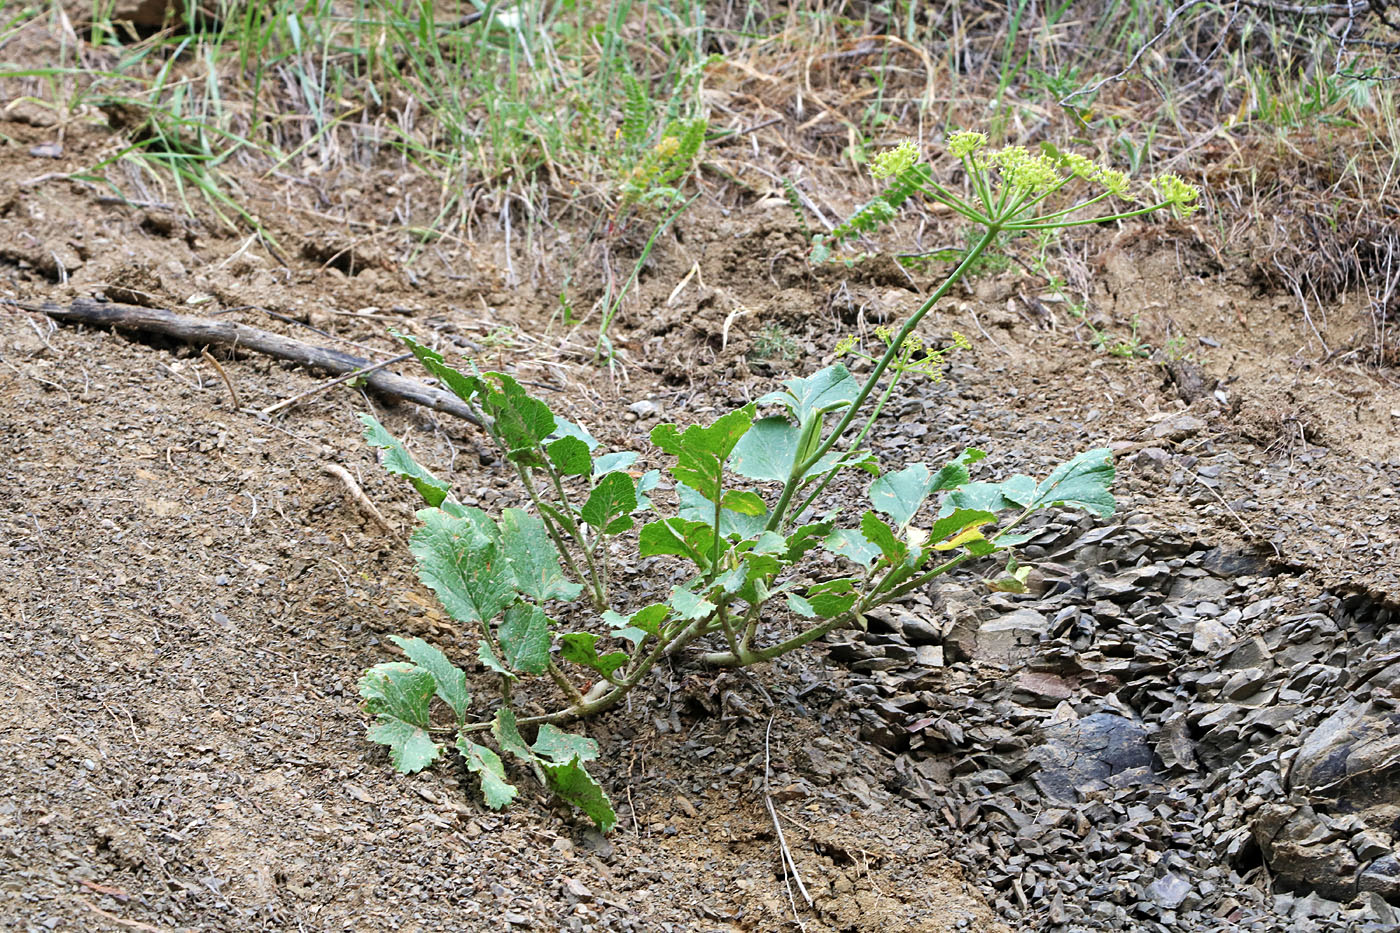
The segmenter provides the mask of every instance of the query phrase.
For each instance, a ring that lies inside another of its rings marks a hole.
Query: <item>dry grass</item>
[[[884,5],[808,0],[789,4],[645,0],[610,5],[521,3],[509,16],[480,20],[471,4],[390,0],[305,4],[215,5],[243,12],[136,34],[116,23],[71,23],[53,2],[7,10],[0,25],[0,57],[26,64],[0,72],[0,98],[38,100],[68,123],[104,121],[125,141],[89,173],[132,199],[211,203],[229,225],[272,228],[289,204],[409,263],[439,248],[503,238],[509,280],[553,281],[608,307],[665,210],[619,212],[623,184],[670,118],[707,114],[711,131],[698,190],[730,207],[793,194],[813,231],[836,222],[872,189],[862,170],[872,151],[907,136],[933,143],[951,126],[984,128],[1004,143],[1075,145],[1138,174],[1179,171],[1206,187],[1215,251],[1250,256],[1260,286],[1294,295],[1306,315],[1345,292],[1366,291],[1376,314],[1371,362],[1394,359],[1397,105],[1393,83],[1354,77],[1393,70],[1395,29],[1372,13],[1348,21],[1321,3],[1186,3],[1173,9],[1141,0],[896,2]],[[648,122],[645,133],[622,132],[641,106]],[[938,243],[947,240],[936,216],[918,218]],[[555,227],[581,231],[562,250]]]

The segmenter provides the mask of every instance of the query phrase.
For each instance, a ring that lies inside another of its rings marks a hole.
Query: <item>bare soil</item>
[[[360,440],[356,412],[373,409],[422,459],[485,505],[514,504],[512,487],[470,426],[337,387],[269,420],[249,413],[317,386],[319,377],[243,353],[219,360],[240,400],[199,351],[73,328],[0,304],[0,671],[11,698],[0,717],[0,917],[15,930],[348,930],[533,929],[711,931],[792,929],[795,902],[809,931],[993,931],[1007,928],[946,855],[949,818],[901,799],[893,757],[861,741],[847,672],[815,652],[741,676],[668,669],[627,707],[591,723],[621,822],[607,839],[538,793],[499,815],[476,804],[466,772],[395,776],[381,750],[366,743],[354,685],[360,670],[392,656],[385,634],[417,634],[453,651],[466,640],[416,580],[405,545],[413,504]],[[678,223],[613,330],[621,362],[610,371],[589,364],[590,324],[568,339],[545,249],[509,248],[484,219],[474,237],[440,242],[417,255],[387,231],[392,184],[412,185],[389,168],[324,183],[329,207],[247,185],[278,246],[231,232],[201,208],[192,220],[175,204],[130,205],[58,174],[83,169],[113,144],[99,124],[64,126],[59,160],[29,154],[61,129],[11,109],[0,129],[0,300],[95,295],[239,321],[339,348],[387,356],[390,326],[514,369],[607,443],[640,445],[652,422],[628,405],[650,399],[668,420],[700,421],[826,359],[836,336],[907,314],[928,282],[887,262],[813,273],[804,265],[802,232],[782,196],[727,201],[713,193]],[[1243,251],[1221,253],[1204,223],[1095,235],[1082,243],[1100,321],[1122,332],[1135,315],[1145,340],[1182,339],[1172,360],[1121,360],[1092,352],[1084,329],[1014,269],[976,280],[929,323],[934,335],[962,329],[976,342],[939,387],[911,389],[882,457],[934,460],[970,442],[991,451],[996,470],[1037,469],[1098,443],[1119,445],[1123,513],[1203,541],[1251,544],[1320,586],[1400,603],[1400,386],[1395,371],[1364,366],[1345,351],[1371,339],[1363,303],[1347,298],[1305,320],[1292,298],[1260,291]],[[1235,465],[1187,494],[1169,490],[1136,454],[1151,448],[1233,454]],[[786,882],[767,797],[771,796],[815,908]],[[387,535],[353,501],[327,464],[344,466],[398,531]],[[760,356],[763,335],[784,334],[783,352]],[[1171,430],[1184,413],[1200,419],[1203,429]],[[359,227],[336,217],[351,204]]]

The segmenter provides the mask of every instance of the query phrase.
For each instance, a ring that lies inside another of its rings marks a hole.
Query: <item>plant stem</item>
[[[900,368],[882,394],[864,427],[850,445],[849,449],[853,451],[857,449],[869,433],[901,378],[904,371]],[[815,501],[839,472],[842,465],[838,465],[825,474],[814,490],[790,515],[784,522],[785,526],[790,527]]]
[[[1001,228],[994,223],[986,227],[985,233],[948,277],[914,313],[893,339],[887,351],[876,364],[870,376],[833,431],[804,462],[796,465],[783,490],[766,527],[770,531],[777,531],[785,519],[792,497],[806,472],[825,455],[850,426],[861,407],[877,385],[885,370],[898,354],[904,341],[924,317],[948,292],[994,241]]]

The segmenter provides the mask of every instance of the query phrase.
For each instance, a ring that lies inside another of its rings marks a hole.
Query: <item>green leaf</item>
[[[810,587],[806,595],[806,599],[818,617],[829,619],[848,611],[854,604],[858,596],[855,590],[855,580],[848,578],[840,578]]]
[[[936,545],[950,536],[962,532],[967,529],[995,521],[996,517],[991,511],[973,509],[961,509],[938,519],[931,528],[929,536],[929,546]]]
[[[908,547],[897,537],[892,529],[872,511],[866,511],[863,515],[860,528],[863,536],[878,548],[885,560],[892,564],[901,564],[908,553]]]
[[[549,660],[550,640],[550,621],[538,607],[530,603],[518,602],[508,610],[497,632],[498,639],[505,662],[514,670],[529,674],[539,674],[546,670]]]
[[[602,617],[607,624],[615,629],[617,637],[626,637],[638,644],[642,635],[659,636],[660,627],[672,610],[667,604],[652,604],[632,614],[630,618],[610,610],[603,612]]]
[[[861,386],[841,363],[820,370],[808,377],[798,377],[785,381],[786,391],[772,392],[759,399],[757,404],[783,404],[799,424],[806,424],[810,415],[830,412],[850,404],[858,396]]]
[[[550,442],[545,448],[551,461],[560,474],[584,476],[589,475],[593,468],[593,464],[589,449],[585,442],[573,436],[566,436]]]
[[[729,463],[729,468],[740,475],[753,480],[763,481],[786,482],[792,473],[801,432],[799,428],[781,415],[759,419],[737,444]]]
[[[928,493],[940,492],[957,488],[971,481],[971,477],[965,460],[966,452],[963,457],[945,464],[934,476],[928,485]]]
[[[655,469],[644,472],[636,481],[636,490],[637,510],[652,509],[653,502],[645,494],[657,486],[660,478],[660,471]]]
[[[738,514],[753,517],[763,517],[767,515],[767,507],[761,497],[750,491],[730,490],[724,493],[722,500],[722,507]]]
[[[439,507],[451,492],[450,484],[438,479],[415,461],[402,444],[387,431],[379,421],[369,414],[360,413],[359,417],[365,428],[364,437],[369,444],[384,451],[382,466],[388,472],[408,478],[418,493],[429,506]]]
[[[1099,448],[1082,453],[1056,468],[1037,488],[1027,507],[1039,508],[1051,505],[1061,505],[1085,510],[1103,518],[1111,517],[1116,509],[1116,502],[1110,491],[1115,474],[1112,452],[1107,448]]]
[[[468,770],[478,775],[484,800],[488,807],[499,810],[511,803],[518,793],[517,789],[506,781],[504,767],[500,757],[491,749],[471,742],[464,737],[458,737],[456,747],[463,756]]]
[[[540,728],[531,750],[539,756],[557,764],[563,764],[572,761],[587,762],[598,759],[598,743],[589,737],[564,732],[552,724],[544,723]]]
[[[564,419],[555,417],[555,430],[550,434],[550,439],[569,437],[576,439],[585,444],[590,453],[599,446],[599,441],[590,434],[586,428]]]
[[[395,768],[403,773],[414,773],[430,765],[441,752],[441,747],[429,737],[429,703],[437,688],[432,672],[405,662],[392,662],[375,665],[362,675],[358,686],[367,711],[376,717],[377,723],[368,730],[367,736],[371,741],[388,746],[391,760]]]
[[[560,567],[557,551],[541,519],[519,509],[507,508],[502,513],[499,523],[503,551],[511,567],[518,591],[537,600],[573,600],[581,593],[582,585],[568,581]]]
[[[466,674],[450,662],[442,651],[420,639],[389,636],[389,640],[400,647],[413,663],[432,674],[435,683],[436,693],[455,713],[459,724],[463,722],[471,700],[466,684]]]
[[[477,376],[467,375],[446,364],[444,357],[439,353],[419,343],[410,336],[391,330],[393,336],[403,342],[433,376],[437,378],[451,391],[471,406],[486,387]]]
[[[624,451],[602,455],[594,460],[593,473],[595,477],[614,472],[626,472],[638,461],[639,456],[636,452]]]
[[[478,639],[478,658],[485,667],[492,671],[508,677],[514,678],[515,674],[504,665],[496,655],[488,641],[484,639]]]
[[[823,542],[826,549],[842,556],[864,567],[869,567],[874,560],[881,556],[881,550],[860,532],[846,529],[838,529],[829,533]]]
[[[561,658],[598,671],[609,678],[615,671],[627,663],[629,657],[625,652],[615,651],[601,656],[597,653],[596,646],[599,636],[591,633],[569,633],[561,636]]]
[[[457,621],[465,623],[483,623],[491,620],[516,597],[515,580],[508,560],[499,554],[496,544],[482,544],[484,534],[479,525],[470,518],[458,518],[437,510],[423,510],[418,514],[426,523],[411,536],[410,550],[417,560],[419,578],[434,591],[445,610]]]
[[[789,593],[786,597],[789,608],[791,611],[806,618],[817,618],[818,614],[814,606],[807,599],[794,593]]]
[[[673,423],[658,425],[651,433],[651,440],[657,447],[677,458],[677,464],[668,470],[677,480],[698,492],[708,501],[715,502],[720,498],[723,464],[739,441],[751,427],[755,406],[751,404],[722,416],[708,427],[690,426],[682,434]]]
[[[869,488],[869,497],[875,508],[892,518],[897,528],[908,525],[919,510],[931,489],[930,471],[924,464],[914,463],[897,472],[887,473],[874,481]]]
[[[564,764],[541,763],[541,767],[546,775],[546,782],[559,798],[582,811],[591,818],[602,832],[608,832],[616,822],[616,815],[608,797],[601,787],[589,774],[583,766],[575,762]]]
[[[669,554],[688,558],[702,569],[708,569],[714,542],[713,533],[708,523],[672,518],[649,523],[642,528],[639,537],[639,555],[643,557]]]
[[[672,596],[669,604],[675,611],[679,619],[690,621],[706,617],[714,612],[716,608],[715,604],[681,587],[677,586],[672,589]]]
[[[533,766],[538,761],[534,753],[520,735],[516,718],[512,710],[504,707],[499,709],[491,727],[491,731],[502,750]]]
[[[675,488],[678,501],[677,516],[685,521],[702,523],[708,528],[712,527],[714,512],[714,502],[705,500],[698,492],[679,483]],[[755,537],[763,531],[767,520],[767,512],[759,516],[746,515],[722,507],[720,517],[720,534],[727,538],[737,536],[743,539]]]
[[[485,396],[483,407],[494,420],[495,427],[510,452],[511,459],[528,463],[540,460],[537,451],[542,441],[556,431],[556,418],[544,402],[528,395],[514,378],[504,373],[493,372],[485,374],[500,386],[500,391],[491,391]]]
[[[1023,508],[1030,505],[1036,495],[1038,487],[1034,478],[1023,474],[1016,474],[1000,483],[1004,498]]]
[[[634,523],[629,514],[637,507],[634,481],[626,473],[614,472],[606,475],[597,483],[580,511],[581,519],[591,526],[608,534],[616,534],[629,529]]]
[[[809,551],[822,544],[823,539],[827,537],[833,531],[833,522],[821,522],[799,526],[786,540],[787,548],[786,553],[782,555],[784,560],[794,564]]]
[[[994,512],[1023,508],[1017,502],[1005,496],[1007,491],[1001,484],[975,482],[963,485],[947,494],[942,501],[939,513],[940,519],[959,510],[976,510]],[[1011,489],[1012,495],[1019,494],[1020,490]]]

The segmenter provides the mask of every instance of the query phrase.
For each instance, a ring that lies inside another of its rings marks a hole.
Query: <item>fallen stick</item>
[[[111,328],[121,331],[164,336],[194,346],[220,346],[249,350],[318,370],[343,375],[363,370],[366,385],[383,396],[416,403],[461,418],[474,424],[479,423],[465,403],[449,392],[400,375],[374,368],[375,362],[338,351],[310,344],[246,325],[175,314],[169,310],[81,299],[65,304],[8,300],[3,303],[31,312],[42,313],[59,322]]]

